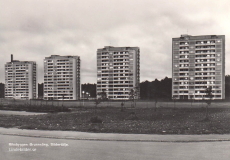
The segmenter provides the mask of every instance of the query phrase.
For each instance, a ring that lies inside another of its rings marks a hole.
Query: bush
[[[135,113],[136,112],[131,112],[130,115],[125,119],[128,120],[138,120],[139,119]]]
[[[102,119],[97,116],[90,118],[90,122],[93,123],[102,123],[103,122]]]

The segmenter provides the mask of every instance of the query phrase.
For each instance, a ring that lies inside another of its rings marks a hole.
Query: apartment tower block
[[[97,50],[97,95],[98,95],[103,92],[105,92],[107,96],[107,98],[117,100],[122,100],[129,99],[132,88],[135,92],[135,98],[139,100],[140,94],[139,84],[140,82],[140,51],[139,47],[117,47],[107,46],[105,47]]]
[[[178,99],[203,99],[207,98],[205,91],[207,87],[211,86],[212,88],[213,99],[225,99],[225,35],[207,35],[199,36],[181,35],[181,37],[175,38],[172,39],[172,94],[173,98]]]
[[[13,60],[13,55],[11,55],[11,61],[6,63],[5,66],[5,98],[24,99],[35,99],[37,96],[37,88],[36,71],[37,65],[36,67],[36,62],[32,61],[23,61]]]
[[[44,99],[47,100],[76,100],[80,99],[80,57],[78,56],[66,56],[52,55],[49,57],[45,57],[44,62]]]

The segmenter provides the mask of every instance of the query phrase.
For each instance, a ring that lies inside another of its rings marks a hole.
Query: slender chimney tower
[[[13,62],[13,54],[11,54],[11,62]]]

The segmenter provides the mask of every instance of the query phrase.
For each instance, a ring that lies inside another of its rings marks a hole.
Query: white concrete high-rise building
[[[7,62],[5,65],[5,98],[24,99],[35,99],[37,96],[37,89],[36,70],[36,62],[32,61],[23,61],[13,60],[13,55],[11,55],[11,62]]]
[[[99,93],[105,92],[107,96],[107,98],[117,100],[122,100],[129,99],[131,90],[134,89],[135,91],[135,98],[138,99],[140,98],[140,89],[139,85],[140,81],[140,51],[139,47],[117,47],[107,46],[105,47],[97,50],[97,95],[101,94]]]
[[[213,99],[225,99],[225,35],[207,35],[199,36],[181,35],[181,37],[175,38],[172,39],[172,94],[173,98],[178,99],[203,99],[207,98],[205,90],[210,86],[212,87]]]
[[[44,99],[47,100],[76,100],[80,99],[80,69],[80,57],[78,56],[67,56],[51,55],[50,57],[46,57],[44,60]]]

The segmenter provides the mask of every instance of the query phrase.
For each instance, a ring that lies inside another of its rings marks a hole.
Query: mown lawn
[[[74,108],[71,112],[51,113],[43,115],[24,116],[10,115],[0,115],[0,127],[15,127],[23,129],[52,130],[66,130],[77,131],[92,132],[115,133],[125,133],[148,134],[225,134],[230,133],[230,109],[226,108],[209,108],[209,120],[205,120],[205,108],[182,108],[178,109],[168,108],[158,108],[155,112],[154,108],[126,108],[122,112],[120,108],[111,108],[105,107],[96,109],[92,108]],[[102,121],[102,123],[94,123],[98,119]]]

